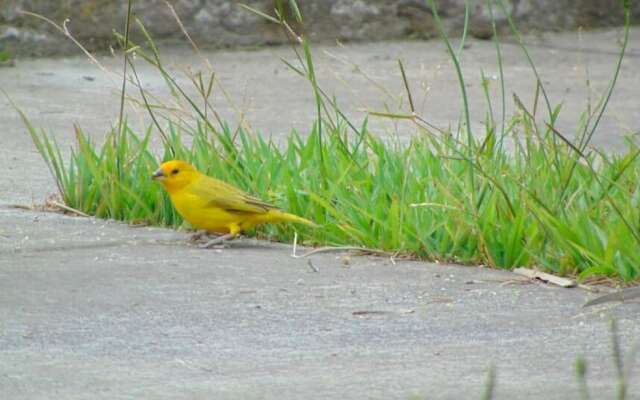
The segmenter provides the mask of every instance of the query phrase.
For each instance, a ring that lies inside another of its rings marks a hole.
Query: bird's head
[[[171,160],[161,164],[158,170],[152,175],[152,179],[159,181],[164,186],[167,191],[179,190],[192,182],[200,173],[190,164],[184,161],[178,160]]]

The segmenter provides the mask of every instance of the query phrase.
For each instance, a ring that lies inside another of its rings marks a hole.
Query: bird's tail
[[[315,228],[319,227],[317,224],[309,220],[290,213],[288,213],[275,209],[269,211],[270,216],[273,218],[274,222],[290,222],[302,224],[310,226]]]

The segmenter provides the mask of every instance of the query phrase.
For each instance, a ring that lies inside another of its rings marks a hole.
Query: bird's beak
[[[163,171],[161,170],[163,169],[158,169],[157,172],[156,170],[152,176],[152,179],[157,180],[161,180],[165,179],[165,176]]]

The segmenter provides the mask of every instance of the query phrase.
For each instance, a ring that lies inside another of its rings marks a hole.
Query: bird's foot
[[[209,234],[207,231],[203,230],[199,230],[194,233],[191,236],[189,240],[192,242],[197,242],[204,238],[205,237],[209,236]]]
[[[203,241],[207,243],[213,239],[216,239],[223,235],[222,233],[211,232],[204,230],[198,230],[190,236],[189,241],[193,243],[197,243]]]
[[[215,238],[199,246],[201,248],[224,248],[226,247],[225,243],[230,240],[237,236],[234,234],[229,233]],[[217,247],[220,246],[222,247]]]

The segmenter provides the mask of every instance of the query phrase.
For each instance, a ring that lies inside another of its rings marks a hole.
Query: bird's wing
[[[203,176],[194,184],[190,185],[189,190],[197,196],[206,199],[208,207],[222,208],[222,209],[233,212],[241,212],[262,214],[276,207],[250,195],[237,188],[219,180],[207,176]]]

